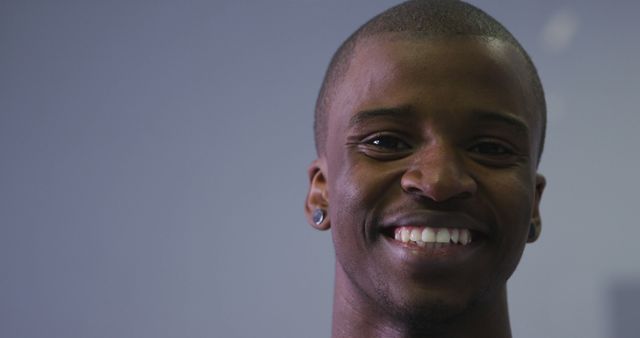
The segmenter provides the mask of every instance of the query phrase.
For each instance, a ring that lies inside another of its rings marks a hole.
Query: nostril
[[[437,202],[442,202],[451,199],[463,199],[471,197],[475,194],[477,187],[475,180],[461,163],[455,158],[443,155],[436,160],[432,158],[428,161],[426,160],[417,162],[403,173],[400,182],[403,190],[407,193],[416,196],[424,197]]]
[[[403,190],[407,193],[413,195],[418,195],[422,196],[425,195],[423,177],[421,173],[414,171],[409,171],[403,175],[400,183]]]
[[[402,188],[406,193],[416,198],[430,200],[434,202],[443,202],[457,200],[465,200],[473,197],[474,191],[466,189],[456,189],[452,187],[448,187],[440,186],[435,188],[428,186],[421,188],[415,185],[402,186]]]
[[[421,195],[423,194],[422,190],[414,186],[408,186],[410,187],[405,187],[404,190],[408,193],[418,195],[418,194]]]

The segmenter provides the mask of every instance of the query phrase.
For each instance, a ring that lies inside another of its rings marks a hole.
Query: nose
[[[421,151],[414,153],[415,159],[403,174],[401,181],[402,189],[406,192],[413,195],[430,199],[436,202],[443,202],[451,199],[462,198],[466,198],[474,195],[477,189],[477,181],[470,175],[453,147],[442,144],[432,144],[427,146]]]

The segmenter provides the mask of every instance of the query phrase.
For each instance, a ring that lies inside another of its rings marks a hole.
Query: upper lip
[[[416,211],[401,213],[397,213],[384,218],[381,224],[381,231],[392,227],[413,226],[422,226],[438,228],[467,229],[485,234],[489,233],[489,229],[487,225],[474,219],[465,213],[457,212],[446,212],[427,210]]]

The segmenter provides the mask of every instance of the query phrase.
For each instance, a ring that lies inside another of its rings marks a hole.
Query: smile
[[[394,229],[394,240],[407,244],[417,245],[423,247],[428,245],[433,246],[460,245],[464,246],[470,244],[472,240],[472,233],[469,229],[461,228],[438,228],[423,226],[402,226]]]

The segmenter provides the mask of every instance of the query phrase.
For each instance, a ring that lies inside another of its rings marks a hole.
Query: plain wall
[[[130,337],[329,337],[333,281],[333,251],[329,233],[313,231],[303,216],[303,202],[307,187],[306,168],[315,155],[312,137],[312,110],[325,68],[339,43],[368,18],[399,1],[339,0],[207,1],[32,1],[6,0],[0,1],[0,336],[9,338]],[[532,55],[547,91],[549,122],[546,147],[540,170],[549,180],[542,204],[544,226],[540,240],[526,249],[522,262],[509,284],[512,327],[515,337],[628,337],[640,327],[636,301],[640,292],[638,201],[640,128],[638,97],[640,85],[639,1],[471,1],[506,25]]]

